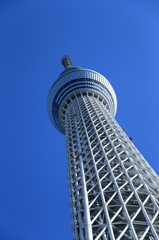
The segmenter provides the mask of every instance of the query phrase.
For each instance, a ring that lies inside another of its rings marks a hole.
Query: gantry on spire
[[[72,67],[72,60],[70,56],[66,55],[64,55],[61,59],[61,61],[62,65],[66,68],[64,69]]]

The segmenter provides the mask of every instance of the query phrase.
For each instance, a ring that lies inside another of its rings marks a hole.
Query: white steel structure
[[[48,111],[50,119],[55,127],[62,133],[65,134],[66,140],[68,172],[69,186],[74,240],[122,240],[133,239],[148,240],[159,239],[159,177],[149,165],[127,136],[123,130],[114,119],[117,107],[117,102],[115,93],[109,82],[100,74],[93,71],[71,66],[71,58],[65,55],[62,62],[66,69],[59,77],[50,90],[48,97]]]

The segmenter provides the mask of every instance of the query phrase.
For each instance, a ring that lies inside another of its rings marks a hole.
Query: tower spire
[[[72,225],[74,240],[159,240],[159,177],[149,165],[134,145],[131,140],[119,125],[114,118],[117,108],[117,99],[114,91],[107,79],[100,74],[94,71],[80,68],[71,68],[72,64],[72,59],[68,56],[64,56],[61,61],[65,68],[69,68],[66,74],[61,75],[53,85],[48,96],[48,112],[51,121],[58,131],[65,135],[66,141],[67,161],[71,209]]]

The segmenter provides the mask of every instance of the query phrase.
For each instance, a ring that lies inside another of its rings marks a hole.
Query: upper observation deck
[[[70,101],[70,97],[73,98],[74,94],[87,93],[91,94],[96,97],[100,99],[114,117],[117,109],[117,102],[116,95],[110,83],[105,77],[98,73],[94,71],[77,67],[72,67],[72,59],[68,56],[64,56],[61,60],[62,64],[64,65],[65,69],[60,75],[58,79],[54,83],[51,88],[49,92],[47,102],[47,106],[49,117],[52,123],[56,128],[59,131],[63,134],[65,134],[65,131],[63,122],[62,117],[65,111],[62,109],[66,109]]]

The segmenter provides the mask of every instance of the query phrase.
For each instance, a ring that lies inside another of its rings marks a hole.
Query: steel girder
[[[126,239],[155,240],[159,239],[159,180],[158,176],[149,165],[130,140],[100,100],[89,92],[75,94],[70,98],[70,102],[65,110],[65,129],[67,156],[69,187],[71,206],[72,223],[74,240],[122,240]]]

